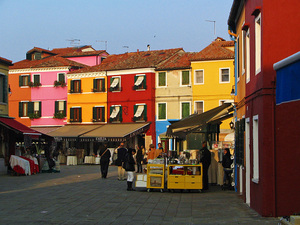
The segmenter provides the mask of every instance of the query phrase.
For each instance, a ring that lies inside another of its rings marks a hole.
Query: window
[[[103,78],[96,78],[98,79],[94,79],[93,82],[93,92],[105,92],[105,79]]]
[[[70,122],[82,122],[82,111],[81,107],[73,107],[75,108],[70,108]]]
[[[110,82],[110,91],[121,91],[121,84],[120,80],[121,82],[121,77],[111,77]]]
[[[250,31],[249,28],[246,34],[246,61],[245,59],[246,63],[246,82],[247,84],[250,80]]]
[[[242,74],[246,73],[245,72],[246,64],[246,34],[247,34],[245,30],[242,30],[242,51],[241,49],[242,53],[241,51],[242,59]]]
[[[239,66],[240,62],[240,57],[239,59],[240,55],[240,51],[239,53],[240,45],[240,39],[238,35],[237,39],[236,48],[237,48],[236,53],[236,58],[235,58],[236,60],[234,62],[236,68],[237,76],[237,82],[239,81],[240,77],[240,72],[239,68],[240,70],[240,64]]]
[[[19,117],[28,117],[28,108],[29,102],[19,102]]]
[[[55,112],[54,117],[57,118],[62,118],[66,117],[66,101],[55,101]]]
[[[229,68],[223,68],[221,69],[220,70],[220,83],[229,83],[230,81],[230,76],[229,78],[230,72]]]
[[[35,52],[34,55],[34,59],[37,60],[41,59],[42,55],[42,53],[40,52]]]
[[[166,113],[167,108],[166,107],[167,103],[158,103],[158,120],[166,120],[167,118],[167,111]]]
[[[189,116],[190,114],[190,102],[181,102],[181,118],[185,118]]]
[[[41,102],[33,102],[34,106],[34,111],[32,112],[36,115],[42,116],[40,115],[41,113],[41,109],[40,105],[41,107]]]
[[[252,181],[256,183],[260,182],[259,181],[259,132],[258,127],[259,129],[258,122],[258,115],[257,115],[253,117],[253,176]]]
[[[34,74],[33,77],[33,85],[36,86],[40,86],[40,74]]]
[[[8,80],[6,75],[0,73],[0,102],[5,103],[9,102],[8,101],[8,97],[6,96],[8,96],[7,92],[8,94]]]
[[[166,72],[159,72],[158,75],[158,86],[161,87],[165,87],[166,85]]]
[[[134,84],[133,89],[135,90],[139,90],[143,89],[142,90],[146,89],[146,76],[144,75],[136,75],[134,78]]]
[[[204,84],[204,70],[195,70],[195,74],[194,81],[195,84]]]
[[[59,73],[58,76],[58,81],[62,83],[65,83],[65,73]]]
[[[93,122],[105,122],[105,107],[101,106],[96,106],[98,107],[93,107]]]
[[[122,106],[111,106],[110,109],[110,122],[122,122]]]
[[[71,80],[71,86],[70,93],[81,93],[81,80]]]
[[[20,88],[22,86],[28,86],[30,81],[30,75],[23,75],[19,76],[19,84]]]
[[[256,74],[258,74],[261,70],[261,14],[259,14],[255,19],[255,62]]]
[[[37,102],[19,102],[19,117],[30,117],[31,119],[36,118],[42,117],[41,116],[41,102],[39,101],[35,101]]]
[[[189,71],[182,71],[181,78],[181,85],[184,86],[190,85],[190,75]]]
[[[143,105],[145,104],[141,105],[134,105],[134,114],[133,121],[147,121],[147,105]]]
[[[195,113],[200,114],[204,112],[204,102],[202,101],[196,101],[194,107],[195,108],[194,111]]]

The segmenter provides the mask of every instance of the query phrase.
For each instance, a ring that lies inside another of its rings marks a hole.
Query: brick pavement
[[[99,165],[81,165],[77,166],[61,166],[61,173],[43,174],[28,176],[16,176],[0,175],[0,225],[21,224],[86,224],[189,224],[262,224],[278,224],[279,220],[275,218],[263,218],[243,203],[236,193],[232,191],[221,191],[220,186],[212,186],[208,192],[201,193],[195,192],[177,192],[173,193],[156,191],[148,192],[144,188],[134,192],[126,192],[126,181],[117,181],[117,168],[112,165],[109,169],[108,179],[100,179]]]

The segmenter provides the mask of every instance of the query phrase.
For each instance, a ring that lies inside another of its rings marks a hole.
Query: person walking
[[[203,190],[208,190],[208,169],[211,163],[211,153],[207,148],[207,142],[205,141],[202,142],[202,147],[200,151],[200,162],[202,163],[203,167]]]
[[[136,172],[138,173],[142,173],[142,165],[143,157],[144,157],[143,155],[142,148],[138,146],[136,146],[137,150],[136,156],[137,170]]]
[[[231,164],[233,163],[233,159],[232,161],[231,156],[229,149],[230,148],[225,148],[224,151],[224,153],[222,161],[223,171],[224,169],[223,186],[231,187],[229,186],[231,186],[230,181],[230,176],[232,172]],[[226,183],[228,180],[228,184]]]
[[[128,150],[127,149],[126,147],[125,149],[125,143],[123,142],[121,142],[120,145],[117,150],[117,155],[116,164],[118,167],[118,179],[119,181],[124,180],[125,180],[125,171],[123,167],[122,166],[125,160],[125,157]]]
[[[135,165],[135,161],[133,157],[133,156],[136,152],[136,150],[132,148],[129,148],[127,153],[125,157],[125,161],[124,162],[123,167],[127,173],[128,177],[127,178],[127,191],[136,191],[132,188],[134,177]]]
[[[100,157],[100,167],[102,178],[107,178],[108,169],[109,165],[109,163],[111,155],[110,150],[108,148],[106,143],[105,142],[103,149],[102,147],[99,153]]]

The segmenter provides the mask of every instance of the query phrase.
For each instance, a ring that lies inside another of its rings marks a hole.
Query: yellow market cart
[[[194,165],[186,164],[172,164],[167,166],[167,188],[171,191],[175,190],[176,189],[181,189],[181,190],[185,189],[189,190],[193,189],[197,189],[201,191],[203,188],[202,176],[203,172],[202,163]]]
[[[164,164],[147,164],[147,189],[148,193],[151,189],[160,189],[162,193],[163,192],[165,179],[165,168]]]

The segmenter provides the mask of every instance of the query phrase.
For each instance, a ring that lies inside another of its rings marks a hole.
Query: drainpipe
[[[235,59],[237,55],[237,41],[236,43],[237,34],[232,32],[230,26],[228,26],[228,34],[230,35],[230,39],[235,42]],[[237,80],[236,78],[238,73],[237,68],[238,68],[237,63],[238,65],[238,60],[234,60],[235,62],[235,67],[234,71],[235,75],[235,97],[237,94]],[[237,170],[236,157],[234,157],[234,165],[235,163],[234,172],[235,176],[234,180],[235,184],[235,192],[237,192]],[[236,111],[236,107],[233,103],[234,108],[235,122],[237,121],[236,115],[237,115]]]

